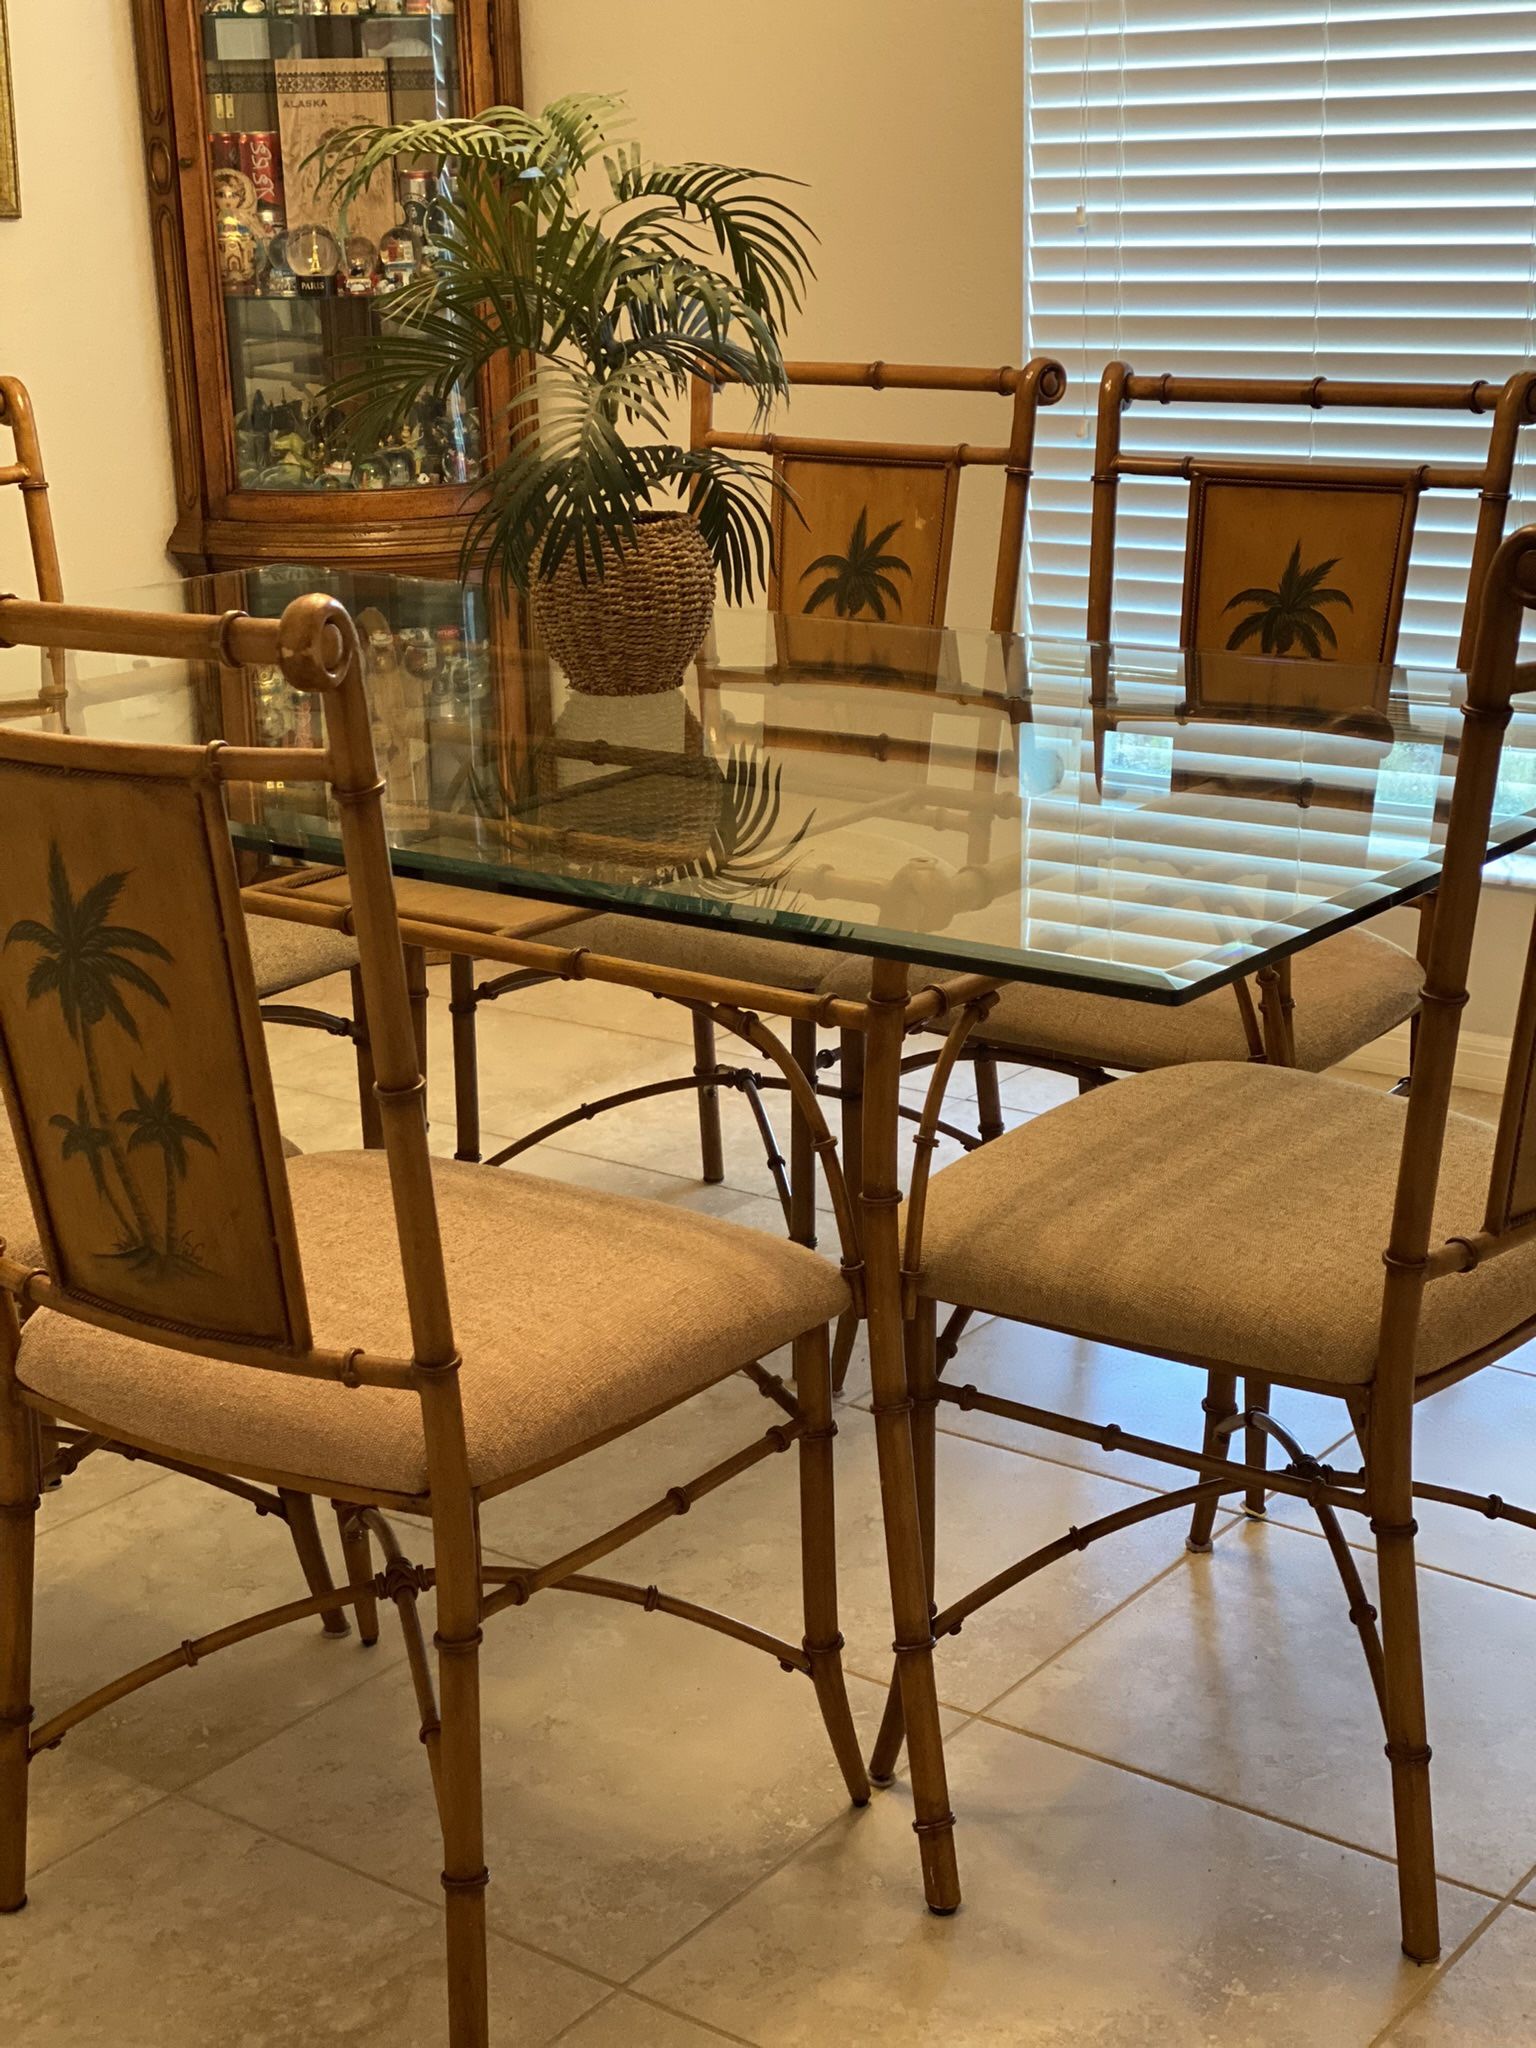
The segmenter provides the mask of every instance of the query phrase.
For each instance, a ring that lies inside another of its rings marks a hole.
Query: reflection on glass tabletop
[[[141,610],[277,613],[300,592],[326,589],[348,605],[361,630],[396,872],[593,909],[617,909],[961,970],[1179,1003],[1435,885],[1461,726],[1461,677],[1451,672],[1104,645],[719,608],[709,639],[679,689],[625,698],[581,695],[519,629],[516,605],[475,584],[285,568],[229,573],[97,599]],[[66,725],[94,737],[314,745],[323,734],[320,700],[292,693],[279,673],[72,655]],[[272,784],[239,795],[235,829],[242,844],[272,855],[339,864],[339,829],[322,787]],[[1490,858],[1505,858],[1536,842],[1536,699],[1517,699],[1490,838]]]

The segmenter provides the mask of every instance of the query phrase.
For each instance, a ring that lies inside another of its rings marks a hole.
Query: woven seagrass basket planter
[[[646,695],[677,688],[704,640],[712,618],[715,590],[714,560],[695,522],[685,514],[639,514],[633,544],[606,560],[605,574],[583,583],[572,551],[551,577],[534,576],[532,610],[545,644],[575,690],[594,696]]]

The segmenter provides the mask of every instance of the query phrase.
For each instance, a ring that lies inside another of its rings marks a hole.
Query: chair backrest
[[[1088,638],[1112,640],[1117,517],[1121,481],[1128,476],[1185,482],[1190,490],[1179,644],[1187,649],[1304,656],[1366,665],[1394,661],[1417,510],[1426,490],[1475,492],[1478,510],[1459,663],[1470,661],[1481,592],[1505,525],[1519,429],[1536,415],[1536,372],[1520,372],[1503,384],[1454,385],[1136,375],[1124,362],[1112,362],[1101,380],[1093,479]],[[1492,414],[1485,459],[1481,464],[1276,461],[1241,452],[1230,457],[1126,451],[1123,442],[1125,416],[1137,403],[1201,408],[1307,407]]]
[[[714,426],[714,383],[696,376],[692,386],[692,446],[769,454],[782,489],[773,494],[773,554],[768,591],[769,609],[881,620],[919,627],[944,625],[960,474],[968,466],[1000,467],[1007,473],[991,615],[991,630],[1010,633],[1015,625],[1037,410],[1062,398],[1066,375],[1057,362],[1038,357],[1025,367],[989,370],[906,364],[791,362],[785,365],[790,385],[994,394],[1011,400],[1007,444],[952,446],[794,437],[768,432],[730,432]]]
[[[0,1080],[44,1245],[46,1273],[31,1275],[0,1257],[0,1283],[26,1301],[164,1345],[315,1376],[403,1387],[455,1361],[427,1151],[423,1103],[356,630],[335,601],[316,595],[293,603],[280,621],[133,614],[0,601],[0,642],[281,668],[293,688],[324,695],[326,746],[282,749],[127,744],[0,728]],[[226,808],[226,785],[252,781],[328,783],[339,807],[414,1343],[414,1360],[378,1362],[314,1348]]]
[[[1435,912],[1426,962],[1423,999],[1389,1243],[1381,1344],[1381,1373],[1393,1377],[1404,1399],[1412,1399],[1413,1344],[1423,1284],[1443,1279],[1536,1236],[1536,972],[1536,940],[1527,965],[1493,1159],[1483,1233],[1436,1246],[1429,1242],[1480,893],[1505,733],[1515,692],[1536,686],[1536,672],[1519,665],[1519,641],[1525,611],[1536,607],[1536,525],[1513,534],[1497,551],[1484,578]]]
[[[0,489],[10,485],[21,491],[29,537],[35,594],[44,601],[61,602],[64,592],[40,444],[29,394],[20,380],[0,375],[0,427],[8,431],[12,446],[12,461],[0,463]],[[45,656],[48,680],[45,691],[46,702],[39,708],[63,713],[67,673],[65,650],[49,649]]]

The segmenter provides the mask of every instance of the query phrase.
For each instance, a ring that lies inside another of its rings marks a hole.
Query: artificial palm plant
[[[387,330],[364,341],[358,366],[328,394],[347,410],[346,439],[361,454],[404,426],[424,398],[446,401],[498,359],[511,369],[510,449],[492,470],[468,534],[467,555],[526,591],[631,578],[658,512],[678,526],[685,507],[712,592],[717,568],[729,600],[746,598],[764,581],[771,542],[769,470],[719,449],[688,449],[670,437],[669,412],[695,375],[741,381],[765,407],[786,388],[780,338],[809,277],[806,223],[768,188],[783,181],[717,163],[656,164],[622,136],[623,102],[604,95],[557,99],[539,114],[503,106],[473,117],[354,127],[332,136],[317,154],[322,180],[349,204],[395,161],[435,160],[449,173],[433,215],[430,263],[390,301]],[[630,588],[630,609],[644,603],[644,591]]]

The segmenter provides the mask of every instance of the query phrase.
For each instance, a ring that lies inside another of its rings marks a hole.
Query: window
[[[1030,350],[1059,356],[1073,383],[1065,403],[1041,414],[1027,568],[1033,630],[1081,634],[1086,590],[1092,426],[1099,371],[1117,355],[1140,371],[1472,381],[1536,363],[1536,5],[1523,0],[1146,0],[1027,0],[1027,315]],[[1458,413],[1217,413],[1137,407],[1129,426],[1135,445],[1265,450],[1276,455],[1450,461],[1479,460],[1488,422]],[[1132,480],[1123,487],[1117,567],[1117,637],[1166,643],[1176,638],[1187,500],[1184,486]],[[1420,511],[1400,653],[1404,661],[1449,662],[1458,638],[1474,511],[1470,494],[1431,494]],[[1535,426],[1517,476],[1512,523],[1536,516]]]

